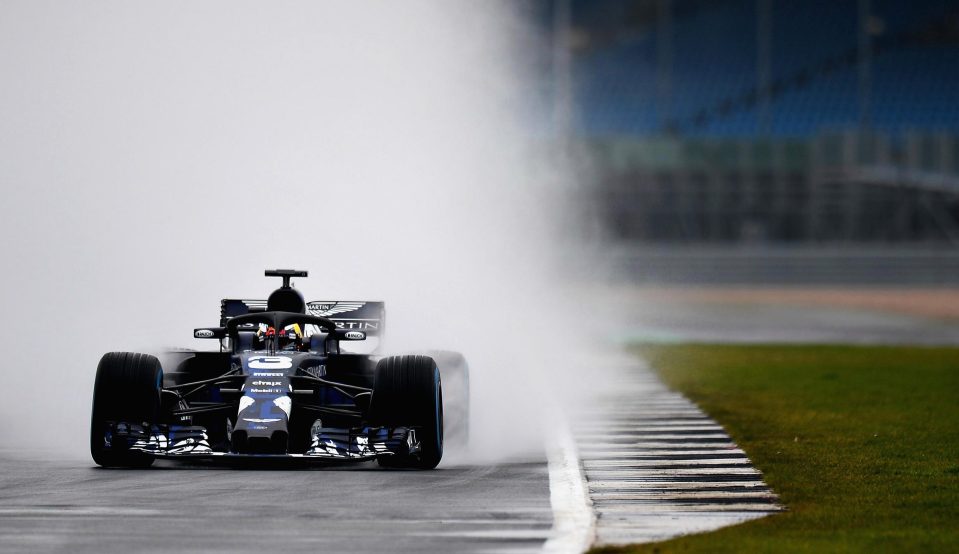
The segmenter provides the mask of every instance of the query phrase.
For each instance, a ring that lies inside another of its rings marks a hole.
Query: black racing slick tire
[[[154,462],[154,456],[143,452],[130,450],[128,441],[113,440],[110,446],[106,446],[105,437],[109,422],[122,422],[140,424],[157,423],[160,412],[160,392],[163,380],[163,373],[159,360],[154,356],[135,353],[111,352],[102,357],[98,366],[94,390],[91,423],[91,454],[96,464],[106,467],[148,467]]]
[[[413,427],[416,438],[420,445],[419,451],[411,454],[396,454],[378,457],[377,462],[384,467],[419,469],[434,469],[439,463],[443,454],[443,407],[441,378],[436,362],[428,356],[409,355],[405,356],[394,356],[381,359],[376,366],[373,392],[370,409],[370,419],[374,424],[389,427]]]

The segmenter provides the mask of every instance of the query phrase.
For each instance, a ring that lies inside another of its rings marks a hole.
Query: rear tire
[[[458,352],[435,350],[426,353],[436,361],[440,371],[443,389],[444,429],[444,449],[447,454],[460,454],[468,449],[469,439],[469,417],[470,407],[469,366],[464,356]]]
[[[91,423],[91,454],[96,464],[106,467],[148,467],[154,462],[154,456],[142,452],[129,450],[129,445],[122,441],[113,440],[110,447],[105,446],[104,435],[108,422],[123,422],[141,424],[157,423],[160,412],[160,392],[163,380],[163,374],[159,360],[151,355],[133,353],[111,352],[102,357],[98,366],[94,390]]]
[[[416,438],[420,444],[420,451],[413,454],[396,454],[377,458],[378,463],[384,467],[420,469],[434,469],[439,463],[443,454],[443,412],[442,385],[439,370],[434,360],[427,356],[394,356],[381,359],[376,366],[374,385],[370,411],[371,424],[387,427],[415,427]]]

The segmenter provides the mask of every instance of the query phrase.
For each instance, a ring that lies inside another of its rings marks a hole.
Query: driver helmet
[[[278,348],[284,350],[296,350],[302,339],[302,330],[298,324],[293,324],[288,326],[287,326],[278,333]]]

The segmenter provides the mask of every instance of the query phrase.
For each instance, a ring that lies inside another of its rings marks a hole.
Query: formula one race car
[[[194,337],[220,340],[219,352],[181,351],[165,355],[163,364],[176,370],[164,373],[159,358],[147,354],[111,352],[102,357],[97,370],[92,409],[91,454],[100,466],[146,467],[156,458],[183,459],[295,458],[322,461],[377,461],[382,467],[432,469],[440,462],[444,451],[444,427],[464,443],[468,424],[468,369],[460,354],[380,356],[374,350],[359,354],[353,346],[381,339],[385,312],[383,302],[307,301],[289,284],[292,277],[307,277],[307,271],[267,270],[266,276],[282,277],[284,284],[265,301],[222,299],[220,327],[195,329]],[[448,413],[444,415],[444,379],[453,382],[455,402],[446,401]]]

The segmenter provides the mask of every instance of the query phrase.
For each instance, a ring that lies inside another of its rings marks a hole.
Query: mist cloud
[[[135,4],[120,2],[47,3],[6,1],[0,9],[0,175],[4,271],[0,281],[3,308],[11,314],[2,370],[2,440],[9,445],[62,445],[85,457],[90,397],[97,360],[105,351],[209,346],[192,340],[192,327],[216,323],[219,298],[264,296],[273,284],[261,276],[266,267],[309,268],[311,277],[296,284],[308,298],[386,299],[392,349],[435,347],[464,351],[472,365],[477,449],[525,450],[538,438],[544,381],[556,381],[574,389],[581,378],[565,372],[569,357],[585,348],[568,312],[577,301],[561,281],[563,253],[555,238],[569,216],[561,209],[564,171],[529,127],[536,35],[509,3],[481,2],[268,3],[234,2]]]

